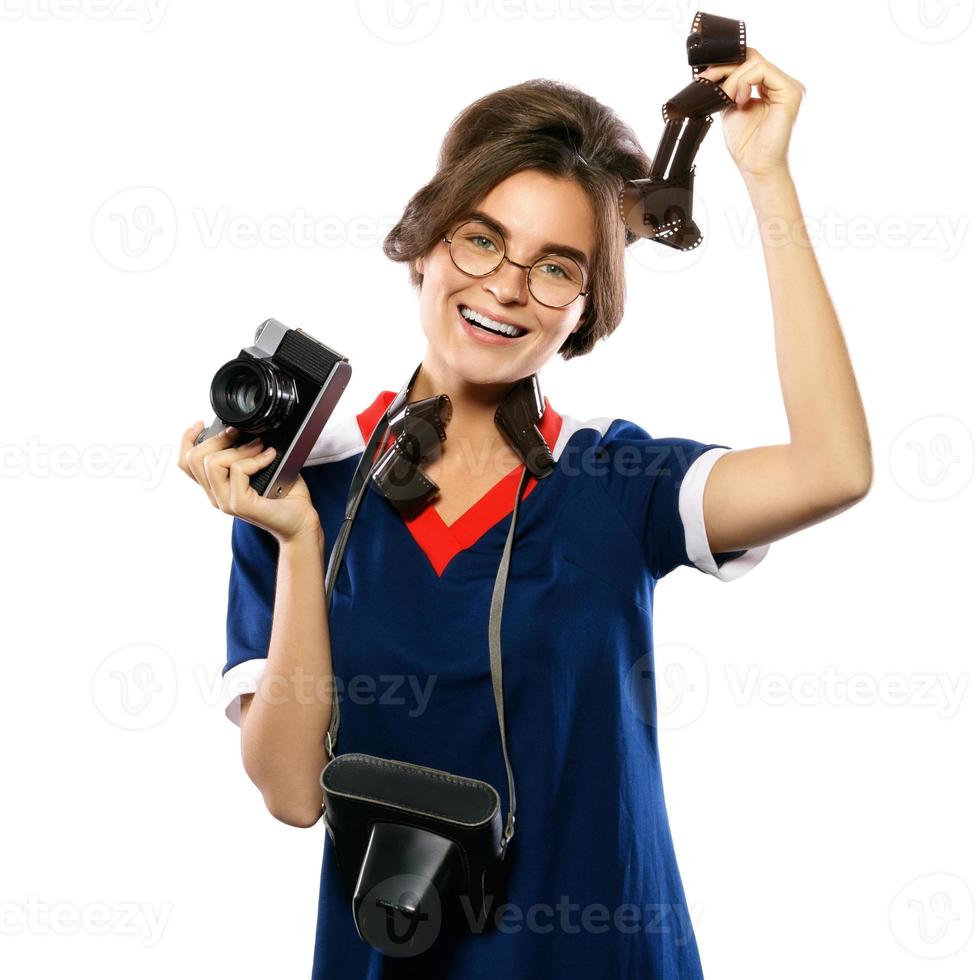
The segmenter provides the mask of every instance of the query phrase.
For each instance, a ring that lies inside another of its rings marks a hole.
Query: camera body
[[[288,493],[352,376],[347,358],[298,329],[291,329],[271,317],[257,328],[252,346],[241,350],[239,356],[219,367],[211,382],[210,400],[217,417],[195,440],[195,445],[233,425],[239,431],[232,446],[240,446],[259,436],[265,445],[275,450],[274,460],[249,478],[251,486],[262,496],[275,498]]]

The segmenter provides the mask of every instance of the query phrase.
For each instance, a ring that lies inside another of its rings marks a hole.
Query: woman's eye
[[[555,270],[548,273],[549,277],[554,277],[556,273],[561,277],[567,278],[567,275],[565,271],[561,266],[551,263],[546,263],[540,267],[546,270]]]
[[[491,248],[495,247],[494,243],[489,239],[484,236],[474,236],[470,238],[470,241],[475,242],[484,242],[488,244]],[[478,245],[478,247],[483,247]]]

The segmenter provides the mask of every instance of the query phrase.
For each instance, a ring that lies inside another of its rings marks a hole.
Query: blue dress
[[[487,929],[441,944],[419,958],[387,958],[359,939],[325,825],[319,901],[312,980],[414,977],[448,980],[530,977],[540,980],[597,977],[621,980],[702,980],[700,959],[674,852],[663,794],[654,712],[652,608],[655,582],[682,564],[730,581],[759,563],[769,546],[713,555],[708,548],[701,503],[708,470],[730,447],[674,437],[653,438],[638,425],[620,418],[579,419],[555,412],[547,398],[541,428],[558,466],[540,482],[530,477],[518,513],[501,627],[507,741],[516,787],[516,829],[509,851],[505,894]],[[505,815],[509,796],[490,677],[488,626],[490,599],[521,471],[519,465],[449,527],[430,505],[410,521],[369,487],[360,503],[337,580],[329,614],[332,657],[342,707],[338,752],[363,752],[483,779],[497,788]],[[240,693],[256,690],[268,654],[278,547],[270,534],[238,518],[233,522],[223,706],[237,724]],[[375,424],[397,392],[385,389],[362,412],[331,417],[302,471],[326,534],[326,558],[339,529],[350,481]]]

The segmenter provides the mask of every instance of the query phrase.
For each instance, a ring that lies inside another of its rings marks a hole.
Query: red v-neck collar
[[[451,560],[459,553],[472,545],[500,520],[512,512],[523,465],[518,464],[465,512],[448,526],[431,503],[426,506],[412,519],[403,518],[405,525],[428,558],[437,575],[441,577],[442,573]],[[355,417],[366,445],[378,421],[398,392],[385,390],[379,393],[372,403]],[[539,428],[550,449],[554,451],[563,418],[552,407],[548,398],[544,396],[545,410]],[[525,500],[538,481],[529,473],[521,501]]]

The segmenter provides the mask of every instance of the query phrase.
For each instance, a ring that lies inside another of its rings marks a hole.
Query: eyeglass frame
[[[559,306],[543,303],[532,291],[530,281],[530,271],[543,259],[553,255],[561,257],[574,263],[579,270],[584,284],[586,277],[585,272],[578,260],[565,253],[548,252],[542,255],[530,265],[518,263],[508,257],[505,243],[500,260],[494,268],[483,274],[477,274],[471,273],[459,267],[452,255],[451,247],[452,239],[443,234],[441,240],[450,246],[449,254],[455,268],[464,274],[476,278],[485,278],[499,271],[505,261],[526,270],[525,278],[528,294],[539,304],[551,309],[565,309],[581,296],[589,296],[592,290],[581,291],[566,303]],[[478,218],[469,218],[462,221],[451,230],[454,237],[459,229],[470,223],[487,224]]]

